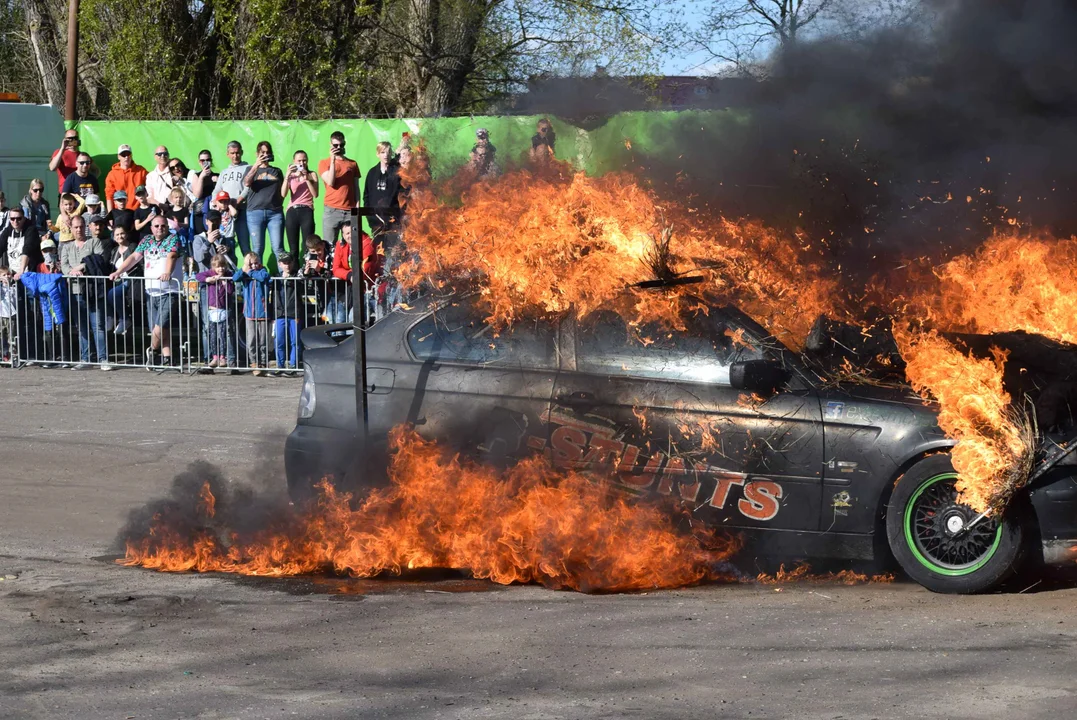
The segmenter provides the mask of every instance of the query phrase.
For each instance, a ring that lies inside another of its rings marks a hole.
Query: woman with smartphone
[[[284,254],[283,235],[284,216],[282,186],[284,182],[284,173],[278,168],[269,164],[274,160],[272,145],[265,140],[257,144],[257,162],[250,167],[244,182],[249,191],[247,198],[247,225],[250,237],[251,250],[261,262],[264,256],[266,230],[268,230],[271,245],[274,256],[279,257]]]
[[[304,247],[307,238],[313,236],[315,230],[313,204],[319,192],[317,173],[310,171],[306,151],[299,150],[294,153],[293,162],[289,167],[286,182],[282,184],[281,191],[282,201],[290,192],[292,198],[285,217],[285,225],[289,251],[293,253]],[[302,243],[300,239],[300,231],[302,235]]]

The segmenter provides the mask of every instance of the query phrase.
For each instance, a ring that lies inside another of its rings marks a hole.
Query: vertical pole
[[[77,119],[77,73],[78,51],[78,22],[79,0],[69,0],[68,37],[66,80],[65,113],[64,118],[67,123],[74,123]]]
[[[362,258],[363,251],[362,244],[360,213],[358,208],[353,208],[351,212],[352,254],[354,339],[356,346],[356,396],[357,406],[361,412],[361,432],[364,452],[366,451],[369,432],[369,426],[367,388],[367,353],[365,331],[369,324],[367,320],[366,284]]]

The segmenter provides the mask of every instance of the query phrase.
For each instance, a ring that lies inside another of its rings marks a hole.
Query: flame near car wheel
[[[886,519],[888,540],[895,558],[910,577],[931,591],[951,593],[978,593],[997,587],[1019,570],[1025,558],[1032,533],[1031,520],[1022,503],[1014,503],[1001,518],[982,517],[969,507],[959,503],[955,472],[949,454],[936,454],[921,460],[900,477],[896,484],[887,509]]]

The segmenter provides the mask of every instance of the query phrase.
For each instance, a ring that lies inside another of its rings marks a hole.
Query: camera
[[[274,157],[273,153],[268,153],[264,156],[266,162],[272,162],[274,161]]]

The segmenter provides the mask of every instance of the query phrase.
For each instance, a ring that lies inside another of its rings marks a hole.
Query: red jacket
[[[350,244],[342,240],[334,247],[332,273],[334,277],[341,280],[347,280],[352,271]],[[363,268],[369,282],[373,282],[374,278],[380,274],[382,265],[380,256],[376,253],[373,241],[365,232],[361,234],[363,245]]]

